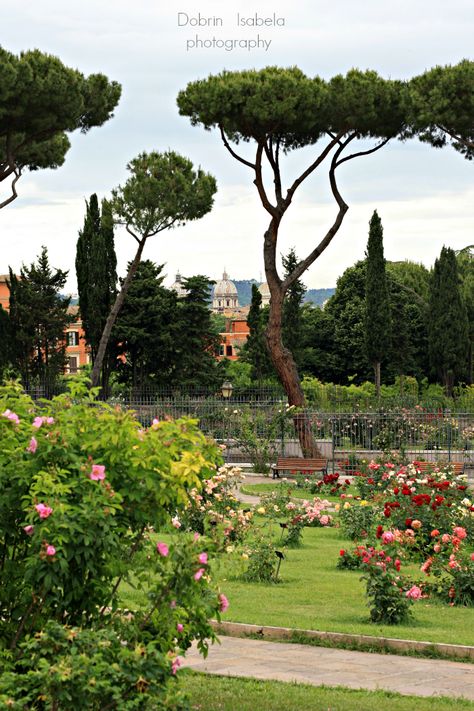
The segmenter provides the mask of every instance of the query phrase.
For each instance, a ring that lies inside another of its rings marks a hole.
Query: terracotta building
[[[246,319],[229,319],[226,319],[225,331],[220,333],[221,339],[220,354],[217,360],[238,360],[239,355],[239,351],[246,341],[250,332]]]

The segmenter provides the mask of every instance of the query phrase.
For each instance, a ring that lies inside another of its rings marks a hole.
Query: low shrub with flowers
[[[324,474],[322,478],[307,475],[306,473],[292,472],[292,476],[294,473],[294,483],[298,488],[307,490],[310,494],[329,495],[334,495],[344,493],[350,485],[350,480],[346,478],[342,478],[339,473]]]
[[[418,551],[423,555],[431,549],[431,530],[439,530],[442,534],[451,532],[452,528],[465,520],[470,520],[473,512],[466,497],[467,485],[465,475],[455,475],[448,466],[441,468],[435,467],[430,471],[421,473],[413,463],[394,472],[384,494],[382,515],[387,525],[405,532],[413,539],[412,551]]]
[[[382,492],[388,487],[393,475],[393,471],[398,468],[392,457],[388,459],[385,457],[380,457],[377,461],[371,460],[369,463],[364,460],[361,461],[357,470],[354,474],[354,481],[362,498],[366,500],[372,499]]]
[[[189,492],[211,478],[221,460],[219,450],[201,434],[194,420],[156,422],[144,431],[132,413],[97,403],[83,380],[72,380],[69,392],[45,404],[34,403],[16,384],[0,388],[0,540],[2,555],[0,566],[0,655],[3,667],[0,682],[0,700],[13,708],[27,708],[32,697],[41,699],[41,708],[71,709],[65,699],[78,693],[89,677],[77,671],[77,650],[89,648],[92,633],[97,633],[96,660],[102,654],[102,664],[111,668],[97,684],[97,699],[89,708],[113,708],[117,696],[124,699],[122,708],[148,708],[136,699],[147,689],[161,688],[160,707],[173,707],[170,682],[177,667],[176,655],[196,639],[203,651],[214,633],[207,621],[226,605],[209,583],[207,556],[191,536],[166,549],[156,550],[148,531],[160,531],[175,510],[187,502]],[[146,610],[134,612],[123,630],[123,611],[119,611],[118,586],[131,575],[154,581],[149,591],[150,604]],[[133,649],[142,649],[143,665],[130,663]],[[57,665],[50,665],[56,637],[59,645]],[[119,644],[124,650],[110,666],[111,649],[119,650]],[[65,634],[69,642],[61,646]],[[93,688],[81,691],[93,694]]]
[[[366,553],[366,547],[363,545],[358,545],[352,550],[344,549],[340,549],[337,563],[337,567],[341,569],[353,570],[361,568],[362,564],[362,560]]]
[[[192,489],[186,507],[173,517],[173,525],[184,530],[207,534],[212,537],[214,541],[225,547],[230,542],[242,542],[250,529],[253,515],[251,511],[242,511],[238,500],[233,493],[236,487],[244,477],[240,468],[230,465],[223,465],[209,478],[202,483],[202,487]]]
[[[474,554],[466,544],[467,536],[466,529],[460,526],[455,526],[450,533],[441,534],[437,529],[431,531],[432,549],[421,567],[421,571],[427,576],[433,576],[436,581],[429,586],[431,590],[440,597],[452,605],[474,606]]]
[[[410,607],[414,601],[422,596],[422,588],[412,584],[400,574],[401,564],[397,548],[393,545],[395,541],[394,535],[390,532],[385,532],[381,538],[382,548],[368,546],[361,554],[361,567],[363,574],[361,578],[366,584],[366,595],[370,612],[371,622],[385,624],[399,624],[408,620],[411,613]]]
[[[367,501],[362,499],[345,498],[340,504],[336,504],[336,509],[339,513],[339,519],[341,528],[345,535],[352,540],[359,540],[369,538],[374,529],[375,518],[378,512],[378,508]]]

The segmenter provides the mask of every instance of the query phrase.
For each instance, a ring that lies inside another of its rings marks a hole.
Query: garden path
[[[332,686],[343,686],[352,688],[373,690],[382,689],[409,695],[463,697],[474,701],[474,665],[467,663],[384,654],[370,653],[289,643],[281,643],[224,636],[220,636],[220,644],[213,645],[206,660],[202,658],[195,647],[189,650],[182,665],[200,672],[231,676],[247,677]]]

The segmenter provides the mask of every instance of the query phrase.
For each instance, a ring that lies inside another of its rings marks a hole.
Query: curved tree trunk
[[[137,252],[128,272],[121,289],[117,296],[106,322],[99,345],[96,358],[94,362],[91,377],[91,387],[95,387],[99,384],[102,367],[104,360],[107,347],[113,327],[123,304],[130,285],[139,265],[147,237],[147,235],[141,239]]]
[[[282,339],[282,320],[284,292],[277,274],[270,268],[267,272],[267,281],[271,294],[269,317],[266,333],[266,339],[269,352],[276,371],[288,397],[288,404],[299,409],[293,419],[296,434],[305,457],[321,457],[322,454],[313,436],[311,418],[305,409],[305,399],[295,361],[291,353],[284,345]]]

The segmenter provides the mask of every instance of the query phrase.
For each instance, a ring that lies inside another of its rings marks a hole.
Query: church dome
[[[171,285],[170,289],[176,292],[178,298],[183,298],[187,295],[187,291],[184,286],[182,280],[181,274],[178,272],[176,276],[175,282]]]
[[[234,309],[239,307],[238,298],[238,292],[236,286],[229,278],[225,270],[224,271],[222,280],[217,281],[214,287],[212,307],[213,311],[223,311],[227,309]]]

